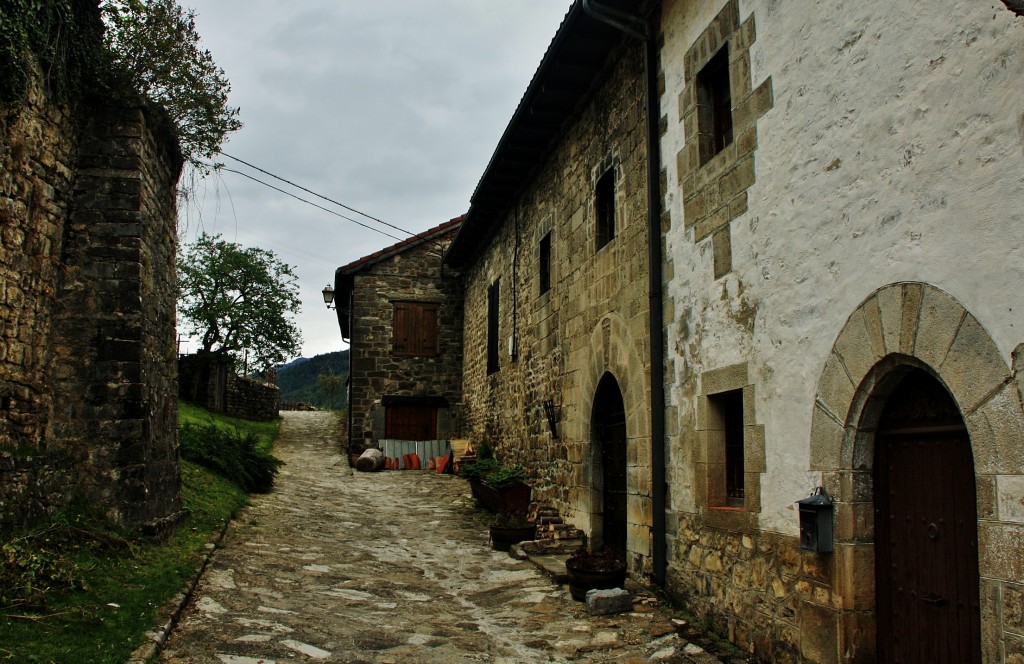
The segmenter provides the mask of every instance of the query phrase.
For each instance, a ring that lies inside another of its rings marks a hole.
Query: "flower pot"
[[[509,551],[511,545],[524,541],[534,539],[536,535],[536,527],[532,525],[520,527],[512,527],[490,526],[490,533],[492,548],[499,551]]]
[[[526,513],[529,507],[531,492],[531,487],[524,483],[520,483],[502,487],[494,487],[481,480],[471,480],[470,485],[473,496],[488,509],[493,512],[519,512]]]
[[[566,561],[566,568],[570,593],[573,598],[578,601],[585,601],[587,591],[593,589],[610,589],[622,587],[625,581],[626,573],[626,568],[624,564],[613,570],[594,570],[574,565],[572,561]]]

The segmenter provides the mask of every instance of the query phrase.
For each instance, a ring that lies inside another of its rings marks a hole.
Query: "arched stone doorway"
[[[945,426],[963,425],[969,456],[961,457],[964,471],[973,475],[976,497],[977,568],[972,580],[978,583],[981,661],[997,661],[1015,645],[1016,626],[1000,608],[1000,597],[1024,584],[1024,568],[1017,553],[1024,535],[1015,507],[1024,459],[1019,442],[1024,431],[1024,414],[1018,382],[999,348],[982,323],[951,295],[926,283],[908,282],[891,284],[874,292],[850,315],[835,341],[818,380],[810,434],[810,470],[818,471],[835,504],[834,559],[827,582],[833,594],[826,621],[836,626],[835,650],[821,660],[857,663],[884,661],[885,653],[876,653],[877,635],[887,617],[880,615],[876,562],[876,467],[879,439],[900,429],[887,409],[893,399],[901,399],[902,383],[911,373],[921,372],[934,382],[918,389],[943,389],[948,413],[957,410],[959,419]],[[799,618],[801,639],[813,643],[823,623],[821,606],[809,601],[802,603]],[[942,602],[947,596],[925,590],[926,600]],[[928,481],[925,490],[934,486],[945,482]]]
[[[626,415],[622,394],[617,381],[611,373],[606,373],[601,379],[594,397],[591,420],[591,439],[595,446],[595,460],[599,465],[599,469],[595,469],[595,479],[600,482],[599,498],[601,507],[601,528],[599,543],[618,552],[621,558],[625,561],[627,546],[627,438]]]
[[[938,380],[922,369],[914,368],[904,372],[885,403],[876,433],[873,473],[877,639],[878,661],[971,664],[981,662],[976,494],[973,458],[966,426],[955,401]]]

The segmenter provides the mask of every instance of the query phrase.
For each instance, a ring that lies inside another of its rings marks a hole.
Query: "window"
[[[701,165],[705,163],[720,152],[733,141],[733,136],[729,67],[728,44],[725,44],[698,74],[696,83],[698,111],[699,152]]]
[[[539,273],[538,277],[539,281],[539,294],[543,294],[549,291],[551,286],[551,234],[550,232],[541,239],[539,247],[539,264],[538,269]]]
[[[437,344],[438,340],[437,327],[438,303],[406,302],[395,302],[393,316],[393,355],[411,357],[432,357],[438,354]]]
[[[600,249],[611,241],[615,235],[615,171],[612,167],[602,175],[596,185],[595,195],[596,217],[596,249]]]
[[[499,305],[500,279],[496,279],[488,289],[487,353],[487,373],[491,374],[499,370]]]
[[[715,435],[709,439],[710,445],[718,449],[709,453],[723,465],[715,475],[722,478],[723,486],[718,487],[718,496],[724,487],[724,505],[732,507],[744,507],[745,492],[743,390],[737,389],[717,394],[708,395],[708,405],[709,427]]]

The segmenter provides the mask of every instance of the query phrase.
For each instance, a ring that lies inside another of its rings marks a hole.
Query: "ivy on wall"
[[[97,5],[86,0],[4,0],[0,15],[0,105],[15,106],[25,97],[32,74],[33,59],[38,63],[50,91],[66,99],[82,88],[83,83],[95,74],[102,44],[102,25]]]

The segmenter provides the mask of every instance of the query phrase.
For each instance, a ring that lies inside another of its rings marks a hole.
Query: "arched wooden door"
[[[625,410],[622,395],[617,382],[610,373],[606,373],[599,383],[595,396],[592,415],[592,439],[600,452],[602,485],[602,539],[604,546],[616,550],[625,561],[627,534],[627,443]]]
[[[924,370],[914,369],[900,382],[888,400],[877,432],[874,469],[877,649],[879,663],[975,664],[981,662],[976,497],[973,459],[967,431],[956,404],[944,387]]]

